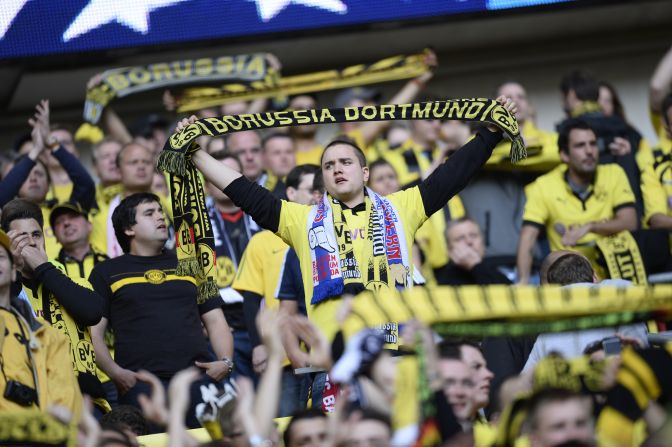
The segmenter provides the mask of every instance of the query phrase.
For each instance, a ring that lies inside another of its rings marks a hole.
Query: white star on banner
[[[29,0],[2,0],[2,8],[0,11],[0,39],[3,39],[10,26],[14,20],[18,15],[28,1]]]
[[[272,19],[284,9],[291,4],[297,4],[309,7],[319,8],[330,12],[342,14],[347,13],[347,7],[341,0],[253,0],[256,1],[258,13],[262,21],[266,22]]]
[[[144,35],[149,32],[149,15],[153,10],[190,0],[90,0],[90,2],[73,21],[64,33],[62,38],[65,42],[87,33],[101,26],[114,21]]]

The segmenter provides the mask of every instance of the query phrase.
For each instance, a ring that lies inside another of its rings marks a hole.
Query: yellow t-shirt
[[[576,247],[564,247],[561,241],[562,231],[572,225],[579,225],[613,218],[618,209],[627,206],[634,206],[635,198],[623,169],[615,164],[598,165],[594,182],[588,189],[589,195],[584,202],[571,189],[566,179],[567,166],[563,164],[550,172],[538,178],[526,187],[525,191],[527,200],[523,217],[524,224],[531,224],[541,228],[545,227],[551,250],[576,249],[594,261],[596,253],[594,243],[600,236],[594,233],[589,233],[579,240]]]
[[[523,170],[541,172],[549,171],[561,163],[557,144],[558,134],[554,132],[549,132],[539,129],[531,121],[526,121],[521,128],[521,132],[525,141],[528,156],[514,165],[510,163],[510,152],[511,142],[505,139],[496,146],[490,158],[486,163],[486,167],[491,169],[518,170]]]
[[[284,265],[285,257],[289,247],[284,241],[270,231],[263,231],[254,235],[249,241],[239,265],[237,274],[232,286],[235,290],[253,292],[263,297],[263,303],[266,308],[277,308],[279,304],[277,298]]]
[[[306,303],[310,303],[313,291],[311,251],[308,239],[309,224],[308,219],[311,207],[294,203],[283,201],[279,225],[277,234],[295,250],[300,261],[305,293]],[[409,189],[392,194],[386,197],[395,207],[404,230],[406,247],[408,248],[410,268],[413,266],[411,249],[416,231],[427,218],[418,186]],[[367,217],[364,211],[353,213],[351,209],[343,208],[344,214],[350,233],[354,255],[359,265],[364,267],[369,261],[364,259],[364,243],[372,243],[367,240]],[[308,317],[321,329],[328,339],[332,339],[339,328],[335,317],[341,303],[339,299],[329,299],[317,305],[307,305]],[[372,290],[382,285],[378,281],[371,281],[364,286]]]
[[[669,152],[672,148],[672,140],[668,136],[660,113],[650,112],[650,119],[658,138],[658,145],[665,150]]]

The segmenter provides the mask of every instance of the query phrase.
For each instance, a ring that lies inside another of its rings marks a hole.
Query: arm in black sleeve
[[[59,302],[73,318],[77,323],[87,326],[93,326],[97,324],[103,315],[103,308],[104,304],[103,299],[99,294],[94,291],[75,283],[57,268],[49,262],[45,262],[35,269],[35,277],[37,281],[41,283],[56,296]]]
[[[262,296],[256,293],[249,291],[242,291],[244,317],[252,348],[253,348],[261,344],[260,337],[256,325],[256,317],[259,311],[262,299]]]
[[[276,197],[269,191],[257,184],[241,176],[229,184],[223,191],[231,200],[245,212],[251,216],[258,225],[273,232],[277,232],[280,220],[280,214],[282,205],[282,201]]]
[[[17,196],[21,187],[29,175],[36,162],[28,157],[27,156],[20,159],[0,182],[0,207],[2,207]]]
[[[87,211],[91,209],[95,201],[95,184],[93,179],[87,171],[75,156],[67,151],[62,145],[57,150],[53,151],[53,155],[59,162],[68,175],[73,184],[73,189],[69,201],[78,203]]]
[[[502,138],[502,134],[498,132],[493,133],[485,129],[476,134],[474,138],[457,151],[436,169],[426,180],[418,185],[425,210],[426,216],[430,216],[447,204],[449,199],[461,191],[489,158],[494,148]]]

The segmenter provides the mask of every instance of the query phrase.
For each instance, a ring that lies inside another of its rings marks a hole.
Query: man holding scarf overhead
[[[191,161],[207,180],[220,188],[261,226],[274,232],[294,248],[300,260],[309,316],[323,331],[328,338],[333,338],[337,330],[336,313],[340,303],[339,297],[344,294],[355,294],[365,289],[376,291],[389,288],[406,288],[412,285],[412,262],[410,249],[416,231],[427,218],[446,205],[447,201],[461,190],[490,156],[493,149],[502,138],[499,128],[490,125],[441,165],[424,181],[412,188],[382,197],[365,187],[369,174],[364,153],[354,143],[344,140],[335,140],[325,147],[321,160],[321,167],[327,193],[317,205],[307,206],[280,200],[256,184],[244,178],[240,173],[213,162],[212,157],[201,149],[192,154]],[[396,343],[398,334],[395,323],[385,326],[388,343]],[[511,114],[515,114],[516,106],[511,100],[501,97],[496,101]],[[178,124],[177,131],[182,131],[197,119],[192,117]]]

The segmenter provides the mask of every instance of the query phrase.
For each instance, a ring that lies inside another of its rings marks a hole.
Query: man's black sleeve
[[[103,316],[109,320],[110,316],[110,304],[112,297],[112,293],[109,284],[104,278],[105,275],[101,274],[101,264],[94,267],[89,276],[88,281],[92,285],[93,289],[103,300]]]
[[[95,202],[95,184],[93,179],[75,156],[69,152],[61,145],[57,150],[52,153],[59,162],[68,175],[73,185],[72,193],[69,199],[72,202],[79,203],[85,210],[89,211],[93,206]]]
[[[483,129],[476,134],[474,138],[458,150],[443,163],[424,181],[418,185],[424,206],[426,216],[430,216],[445,206],[449,199],[461,191],[490,157],[494,148],[502,139],[502,132],[493,132]]]
[[[229,184],[223,191],[232,201],[246,213],[250,215],[258,225],[275,233],[278,229],[282,204],[282,201],[276,197],[270,192],[256,183],[249,180],[242,176]]]
[[[256,324],[256,317],[261,306],[262,296],[256,293],[249,291],[242,291],[243,301],[243,309],[245,321],[250,340],[251,346],[253,348],[261,344],[260,338]]]
[[[35,269],[35,277],[37,281],[41,283],[56,296],[59,302],[68,312],[78,324],[88,326],[94,326],[100,321],[103,314],[103,299],[99,294],[94,291],[75,283],[52,264],[50,262],[46,262]]]
[[[0,183],[0,207],[4,207],[7,203],[16,197],[22,185],[28,177],[36,162],[26,156],[16,163],[13,167],[2,180]]]

